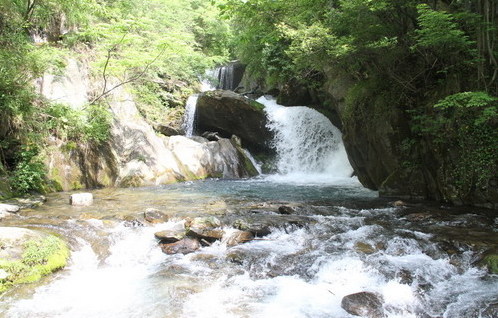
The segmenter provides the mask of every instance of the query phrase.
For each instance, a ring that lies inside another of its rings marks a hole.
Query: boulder
[[[358,292],[360,293],[351,294],[344,297],[341,302],[341,307],[350,314],[363,317],[370,318],[380,318],[385,317],[384,311],[382,306],[383,302],[380,296],[374,293],[368,292]]]
[[[152,208],[147,208],[144,213],[144,219],[148,222],[154,224],[167,222],[169,218],[167,215],[160,211],[156,209]]]
[[[179,223],[174,224],[168,228],[161,231],[157,232],[154,234],[157,239],[161,240],[162,243],[171,243],[176,242],[184,238],[186,234],[185,224],[183,222],[179,222]]]
[[[0,204],[0,214],[5,213],[17,213],[20,211],[20,207],[18,205],[8,204]]]
[[[190,228],[201,229],[211,229],[221,227],[221,221],[217,218],[213,216],[208,216],[206,217],[197,217],[191,220],[188,225]]]
[[[247,231],[243,231],[237,230],[230,233],[225,237],[223,239],[229,247],[235,246],[244,243],[248,242],[254,239],[254,235],[251,232]]]
[[[219,229],[208,229],[190,228],[186,235],[189,237],[195,238],[205,245],[209,245],[214,242],[218,240],[221,240],[225,233],[223,230]]]
[[[242,178],[254,176],[258,174],[257,170],[245,154],[242,148],[230,139],[222,138],[216,141],[209,141],[206,139],[192,139],[181,136],[173,136],[168,139],[166,144],[168,148],[178,160],[183,174],[186,179],[200,179],[209,177],[224,178]]]
[[[168,125],[158,123],[153,125],[154,130],[165,136],[169,136],[182,135],[182,133],[177,129]]]
[[[280,206],[278,209],[278,213],[281,214],[289,215],[294,213],[295,212],[294,208],[293,208],[289,206]]]
[[[73,194],[70,196],[69,203],[74,206],[88,206],[92,204],[93,202],[93,195],[90,193],[75,193],[77,194]]]
[[[254,153],[265,153],[269,154],[273,153],[270,142],[273,138],[273,133],[266,127],[267,121],[266,114],[263,109],[263,105],[230,91],[217,90],[204,93],[200,95],[197,104],[196,116],[195,121],[199,132],[210,131],[218,132],[222,137],[229,138],[234,134],[240,137],[242,141],[242,145]]]
[[[178,241],[174,243],[164,244],[160,244],[162,251],[167,254],[188,254],[194,252],[199,249],[201,245],[197,239],[189,238],[185,238],[183,239]]]

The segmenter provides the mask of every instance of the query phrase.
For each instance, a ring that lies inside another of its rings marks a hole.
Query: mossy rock
[[[0,244],[2,252],[0,255],[0,272],[4,273],[0,279],[0,292],[3,292],[15,285],[19,284],[36,282],[45,276],[65,267],[70,254],[69,249],[66,243],[56,236],[35,231],[19,228],[4,228],[3,233],[8,233],[0,237]]]
[[[492,255],[488,255],[484,258],[484,262],[487,266],[491,274],[498,274],[498,254],[490,254]]]

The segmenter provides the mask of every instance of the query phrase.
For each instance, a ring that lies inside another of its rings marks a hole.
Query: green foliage
[[[24,148],[18,155],[19,157],[17,165],[12,174],[11,183],[14,190],[19,194],[25,194],[34,191],[43,192],[44,179],[45,175],[45,167],[38,155],[39,150],[36,148]]]
[[[435,112],[414,116],[416,124],[412,126],[414,132],[430,140],[434,144],[435,152],[452,160],[447,162],[442,177],[448,188],[452,188],[450,195],[454,198],[464,198],[477,188],[482,189],[487,189],[489,180],[495,176],[498,165],[498,131],[497,127],[498,117],[498,99],[483,92],[463,92],[447,96],[434,105]]]
[[[416,48],[426,48],[433,49],[437,54],[456,55],[462,52],[469,52],[475,44],[474,42],[470,40],[463,30],[461,30],[451,14],[446,12],[433,10],[426,4],[422,4],[417,6],[419,14],[418,20],[420,28],[415,31],[416,35]]]
[[[108,139],[110,127],[111,116],[106,106],[98,104],[87,105],[83,110],[76,110],[64,104],[51,104],[46,110],[46,115],[47,119],[46,126],[49,132],[53,135],[64,141],[77,143],[86,142],[92,142],[96,145],[104,142]]]
[[[0,268],[6,271],[9,276],[4,280],[0,281],[0,292],[4,291],[16,284],[28,283],[37,281],[42,277],[62,268],[66,265],[69,254],[69,250],[66,244],[60,239],[52,235],[45,237],[45,238],[36,240],[34,239],[26,242],[23,247],[24,252],[21,260],[14,260],[0,259]]]

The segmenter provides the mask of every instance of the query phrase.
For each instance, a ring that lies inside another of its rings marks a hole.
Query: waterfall
[[[183,128],[186,137],[192,137],[193,135],[194,127],[194,123],[196,108],[197,101],[198,99],[198,95],[191,95],[187,100],[185,108],[184,120],[183,124]]]
[[[342,140],[342,134],[324,115],[313,109],[304,106],[286,107],[279,105],[272,99],[261,97],[257,101],[265,105],[265,110],[268,117],[268,126],[275,134],[273,145],[277,152],[277,160],[276,164],[279,175],[277,177],[289,182],[308,183],[326,183],[350,180],[353,170],[349,162]]]
[[[192,137],[194,130],[195,126],[194,125],[197,102],[199,95],[195,94],[188,97],[185,107],[185,110],[182,127],[186,137]],[[207,71],[206,74],[206,79],[201,80],[201,92],[211,91],[215,89],[209,78],[213,76],[213,71]]]
[[[216,83],[216,89],[231,90],[235,90],[241,82],[244,73],[245,67],[237,61],[235,61],[225,65],[217,68],[210,74]]]

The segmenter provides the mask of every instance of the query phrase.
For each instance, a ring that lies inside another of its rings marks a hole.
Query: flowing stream
[[[208,180],[145,188],[94,190],[95,203],[88,207],[73,207],[68,204],[69,193],[51,194],[47,203],[40,208],[23,211],[18,219],[5,220],[3,225],[39,228],[58,233],[67,239],[72,249],[70,263],[65,269],[36,284],[20,286],[1,296],[0,318],[97,318],[170,317],[174,318],[274,317],[353,318],[341,306],[341,299],[349,294],[365,291],[377,293],[383,298],[382,308],[387,318],[438,317],[452,318],[491,317],[498,301],[498,277],[477,264],[481,254],[498,243],[497,218],[487,210],[455,208],[419,203],[404,207],[393,207],[392,203],[378,198],[377,193],[363,188],[351,174],[339,132],[320,115],[303,108],[282,109],[268,99],[266,105],[272,128],[276,133],[279,174],[246,180]],[[263,229],[254,241],[233,246],[219,240],[192,253],[169,255],[163,254],[153,233],[174,228],[197,216],[217,217],[227,233],[243,226]],[[142,217],[146,208],[157,208],[170,216],[168,222],[150,226]],[[290,215],[278,214],[283,205],[292,211]]]

